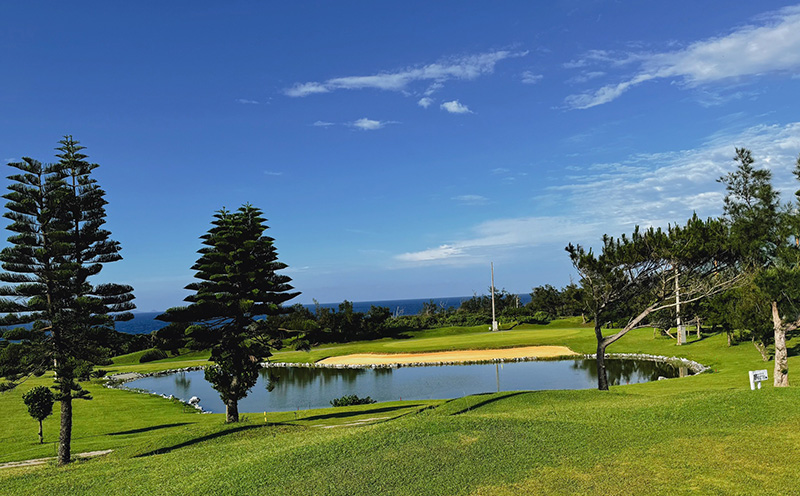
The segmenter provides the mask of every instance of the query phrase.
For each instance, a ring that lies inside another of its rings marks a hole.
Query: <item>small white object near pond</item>
[[[755,390],[756,388],[761,389],[761,382],[768,380],[768,371],[765,369],[761,369],[763,370],[749,371],[749,374],[751,390]]]
[[[199,404],[200,400],[200,398],[196,396],[192,396],[189,400],[188,403],[191,405],[195,405]]]

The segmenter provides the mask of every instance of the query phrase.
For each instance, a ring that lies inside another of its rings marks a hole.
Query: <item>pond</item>
[[[592,358],[554,361],[531,361],[481,364],[413,367],[348,369],[296,367],[262,369],[258,383],[238,405],[241,412],[288,411],[330,407],[330,400],[346,395],[368,396],[378,401],[448,399],[479,393],[524,390],[589,389],[597,386],[596,362]],[[194,395],[201,399],[200,405],[206,412],[223,413],[225,408],[218,394],[204,378],[204,372],[200,370],[139,379],[126,383],[126,387],[172,396],[186,401]],[[655,361],[620,359],[606,359],[609,383],[613,385],[640,383],[657,380],[659,376],[670,378],[692,374],[686,368]],[[272,391],[267,391],[269,373],[278,378]]]

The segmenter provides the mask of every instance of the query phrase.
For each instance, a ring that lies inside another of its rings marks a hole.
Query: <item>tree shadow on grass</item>
[[[194,424],[194,422],[182,422],[180,423],[164,424],[160,425],[141,428],[124,431],[109,433],[107,435],[113,436],[130,434],[134,434],[152,431],[162,429],[181,426]]]
[[[309,421],[347,418],[357,416],[384,413],[424,406],[426,406],[421,404],[411,404],[409,405],[405,405],[393,407],[388,407],[376,408],[364,410],[341,412],[299,418],[296,420]]]
[[[171,446],[160,448],[134,456],[134,458],[139,458],[168,453],[178,449],[190,446],[215,439],[224,436],[237,433],[243,431],[268,427],[279,425],[288,425],[290,424],[278,423],[265,423],[267,424],[251,425],[242,425],[217,432],[196,438]]]
[[[796,339],[799,336],[795,335],[793,340],[787,342],[787,356],[791,357],[800,355],[800,339]],[[788,344],[791,343],[791,346]]]
[[[452,415],[459,415],[484,406],[492,403],[526,393],[526,391],[519,391],[501,395],[494,393],[486,393],[468,396],[454,400],[452,401],[466,401],[468,405],[464,408],[450,414]],[[497,395],[493,397],[482,400],[475,403],[469,403],[470,399],[483,396],[487,396],[490,395]]]

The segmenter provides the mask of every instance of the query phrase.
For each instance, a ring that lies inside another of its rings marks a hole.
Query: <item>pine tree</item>
[[[273,238],[263,235],[267,228],[260,210],[248,204],[233,212],[223,209],[216,213],[211,229],[202,238],[204,247],[199,250],[200,257],[192,268],[198,281],[185,287],[195,293],[184,299],[191,305],[171,308],[157,318],[166,322],[193,323],[186,331],[193,345],[210,348],[212,365],[206,367],[205,377],[219,393],[226,406],[226,422],[238,422],[238,403],[256,383],[261,360],[271,355],[271,350],[281,348],[288,333],[277,328],[267,317],[285,313],[282,304],[298,295],[290,284],[291,278],[275,273],[288,266],[278,261]],[[301,339],[294,344],[305,346],[305,342]]]
[[[726,187],[727,194],[724,201],[724,210],[741,253],[743,266],[752,271],[750,283],[754,288],[747,293],[747,304],[754,309],[748,313],[742,313],[736,322],[740,327],[750,329],[754,337],[753,342],[766,359],[766,346],[771,338],[774,342],[774,387],[788,387],[788,352],[786,344],[787,334],[800,330],[800,310],[796,303],[800,297],[800,213],[800,194],[796,195],[798,204],[781,207],[778,192],[771,186],[772,175],[768,169],[755,169],[751,152],[744,148],[737,148],[734,160],[737,164],[736,170],[719,179]],[[764,330],[764,321],[771,321],[772,327],[771,337]],[[800,179],[800,158],[793,173]]]
[[[6,228],[15,233],[8,238],[10,246],[0,251],[0,261],[5,272],[0,273],[0,281],[11,284],[0,288],[0,313],[5,313],[2,325],[33,324],[27,342],[38,344],[24,348],[29,355],[16,371],[21,374],[38,372],[51,364],[55,370],[56,400],[60,402],[61,416],[58,455],[58,464],[70,462],[72,419],[72,398],[91,399],[90,395],[76,381],[75,368],[82,363],[97,361],[101,354],[94,337],[113,330],[113,321],[131,318],[132,296],[130,286],[111,284],[92,285],[89,279],[100,272],[104,264],[119,260],[119,244],[109,239],[110,232],[102,228],[105,222],[104,193],[89,175],[98,165],[87,163],[78,143],[67,135],[61,142],[59,162],[46,166],[30,158],[9,165],[21,172],[11,176],[5,216],[13,222]]]

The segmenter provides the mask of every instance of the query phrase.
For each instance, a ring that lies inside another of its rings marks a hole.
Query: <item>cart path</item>
[[[0,464],[0,469],[23,467],[42,465],[56,459],[56,457],[49,457],[45,458],[42,458],[11,462],[4,463]],[[105,455],[111,453],[113,449],[104,450],[87,452],[77,454],[72,457],[73,459],[82,458],[90,458]]]

